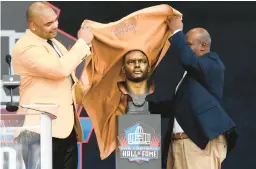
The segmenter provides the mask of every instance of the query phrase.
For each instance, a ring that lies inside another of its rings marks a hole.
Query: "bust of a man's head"
[[[149,76],[150,72],[150,67],[149,63],[148,58],[145,53],[139,50],[133,50],[126,53],[123,58],[123,64],[122,71],[125,75],[126,79],[124,83],[124,88],[120,90],[131,98],[131,101],[128,101],[128,113],[140,113],[138,112],[144,113],[148,113],[148,105],[145,100],[146,96],[150,93],[150,87],[148,81]]]
[[[139,50],[133,50],[128,52],[124,55],[123,62],[123,68],[122,70],[126,77],[126,81],[134,82],[135,83],[139,83],[145,81],[147,81],[149,75],[150,69],[150,68],[147,56],[141,51]]]

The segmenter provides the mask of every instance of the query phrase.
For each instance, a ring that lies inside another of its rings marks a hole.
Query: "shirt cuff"
[[[180,31],[181,31],[183,30],[179,29],[175,31],[174,30],[173,35]]]
[[[84,40],[80,38],[80,39],[77,40],[80,41],[85,44],[86,48],[88,48],[90,51],[90,47],[86,44],[85,40]]]

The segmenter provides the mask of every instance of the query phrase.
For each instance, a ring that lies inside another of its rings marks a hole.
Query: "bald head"
[[[37,17],[37,16],[41,16],[39,15],[46,12],[54,12],[53,9],[44,3],[42,2],[32,2],[34,3],[30,4],[27,10],[26,14],[27,20],[28,22],[33,21],[33,19]]]
[[[189,34],[196,34],[198,38],[198,41],[199,39],[202,43],[206,43],[209,47],[211,44],[211,38],[208,32],[206,32],[208,31],[202,28],[193,28],[195,29],[191,29],[188,33]]]
[[[186,35],[188,46],[189,44],[191,48],[197,56],[201,56],[205,54],[206,53],[210,52],[211,42],[211,38],[209,34],[205,29],[201,28],[193,28],[195,29],[191,29]]]
[[[31,31],[40,37],[44,39],[51,39],[55,37],[56,37],[57,33],[58,23],[58,17],[52,8],[46,4],[42,2],[34,2],[28,7],[27,12],[27,16],[28,26]]]

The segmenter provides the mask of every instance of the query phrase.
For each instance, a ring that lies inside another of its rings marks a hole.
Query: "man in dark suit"
[[[173,51],[178,55],[180,63],[185,70],[184,75],[177,86],[172,101],[167,104],[169,108],[167,115],[170,119],[167,133],[165,139],[165,145],[163,145],[163,158],[167,157],[167,169],[220,169],[222,161],[226,158],[227,148],[231,149],[234,145],[227,145],[228,133],[235,128],[235,124],[221,106],[221,100],[223,92],[224,78],[224,65],[216,53],[210,52],[211,38],[208,32],[202,28],[196,28],[189,31],[186,35],[182,32],[183,24],[180,17],[167,19],[169,28],[173,35],[170,39]],[[163,106],[155,103],[151,103],[151,111],[161,113]]]

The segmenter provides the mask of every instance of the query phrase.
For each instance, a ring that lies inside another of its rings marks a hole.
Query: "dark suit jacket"
[[[168,150],[168,149],[173,128],[173,121],[174,116],[184,131],[195,144],[202,149],[204,149],[210,140],[221,134],[228,132],[236,126],[232,120],[221,106],[221,100],[223,91],[224,79],[224,72],[225,68],[224,65],[216,53],[211,52],[199,57],[196,56],[186,42],[185,36],[182,31],[175,33],[171,40],[172,47],[179,57],[179,61],[182,66],[187,72],[187,74],[180,85],[177,92],[169,103],[167,101],[168,113],[166,114],[170,120],[169,128],[166,136],[165,145],[163,145],[163,150]],[[158,105],[151,102],[151,109],[153,104],[154,110],[150,111],[157,112],[162,111],[163,105]],[[163,153],[163,158],[168,154]]]

